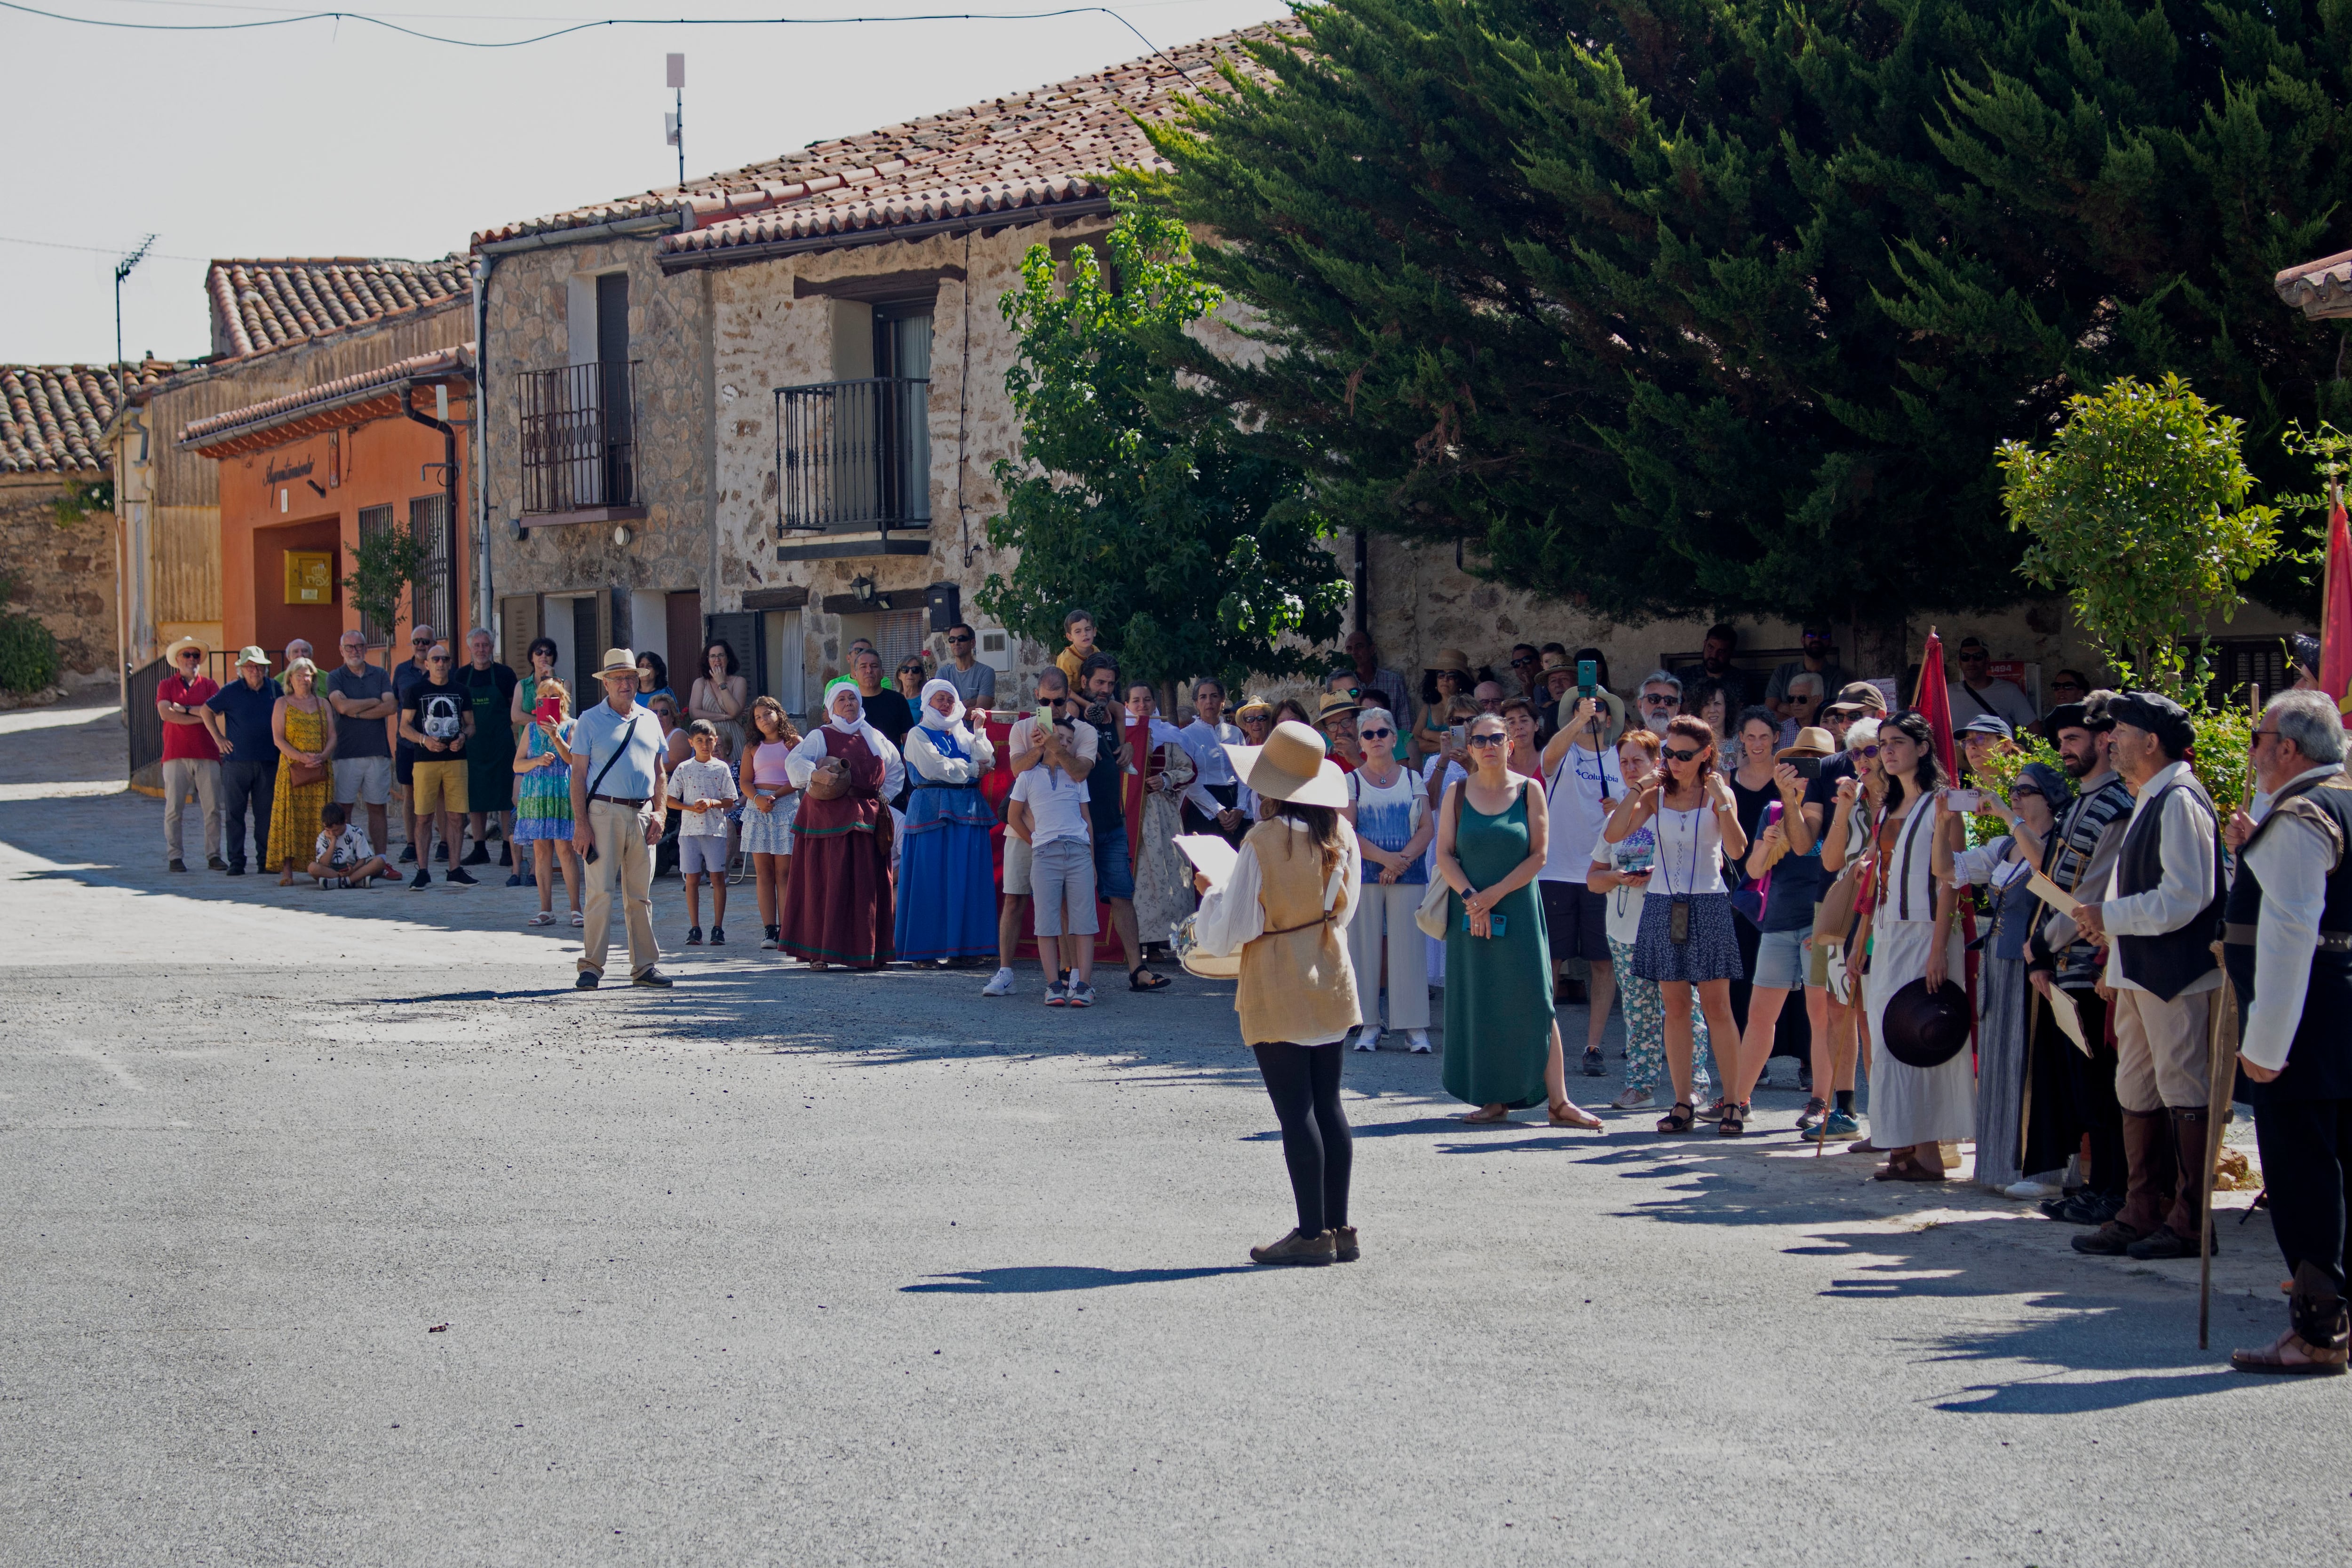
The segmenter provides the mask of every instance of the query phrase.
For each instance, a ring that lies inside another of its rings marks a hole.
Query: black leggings
[[[1348,1224],[1348,1194],[1352,1164],[1352,1139],[1339,1099],[1343,1043],[1312,1047],[1278,1041],[1253,1047],[1278,1120],[1302,1234],[1311,1236]]]

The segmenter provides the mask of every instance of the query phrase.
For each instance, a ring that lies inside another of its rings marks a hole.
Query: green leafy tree
[[[2190,656],[2213,616],[2229,620],[2242,602],[2242,586],[2279,549],[2276,509],[2246,500],[2256,482],[2240,453],[2242,421],[2220,413],[2173,375],[2152,386],[2125,377],[2099,393],[2069,398],[2064,423],[2044,450],[2009,441],[1999,451],[2011,527],[2032,536],[2018,570],[2039,587],[2066,590],[2074,614],[2122,681],[2192,698],[2205,684],[2192,676]]]
[[[1308,649],[1337,636],[1349,585],[1327,542],[1332,524],[1308,496],[1297,469],[1236,426],[1233,407],[1215,394],[1183,386],[1170,365],[1187,332],[1219,306],[1221,293],[1200,277],[1183,226],[1160,215],[1123,213],[1107,237],[1108,267],[1090,247],[1073,251],[1065,285],[1045,246],[1027,251],[1021,287],[1005,294],[1001,308],[1021,341],[1006,389],[1022,420],[1021,458],[994,466],[1006,507],[986,525],[992,544],[1021,552],[1010,574],[992,574],[975,602],[1007,626],[1053,647],[1070,606],[1086,606],[1129,678],[1161,681],[1213,673],[1231,682],[1252,671],[1278,675],[1309,668]]]
[[[389,629],[396,624],[400,598],[430,560],[428,544],[395,521],[383,529],[363,530],[352,553],[353,572],[342,581],[353,605],[368,618]],[[383,658],[389,673],[394,651],[388,637]]]
[[[1992,453],[2000,439],[2046,436],[2072,395],[2178,369],[2248,424],[2264,462],[2285,419],[2338,406],[2339,326],[2300,320],[2269,295],[2276,269],[2335,247],[2352,184],[2345,96],[2352,42],[2331,5],[2229,0],[1873,0],[1822,8],[1749,0],[1334,0],[1300,11],[1295,40],[1255,47],[1257,68],[1204,93],[1186,123],[1150,128],[1172,172],[1131,174],[1129,188],[1206,233],[1204,275],[1259,311],[1265,356],[1222,363],[1196,349],[1185,367],[1257,410],[1335,513],[1415,538],[1463,543],[1488,575],[1623,618],[1712,610],[1847,617],[1885,648],[1916,609],[1992,605],[2021,593]]]

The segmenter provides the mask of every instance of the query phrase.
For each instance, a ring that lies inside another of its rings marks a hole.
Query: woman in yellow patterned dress
[[[332,754],[335,732],[329,705],[315,690],[316,667],[309,658],[295,658],[285,672],[286,693],[278,700],[272,716],[273,735],[280,755],[265,864],[281,867],[280,886],[291,884],[297,868],[310,865],[323,808],[332,798]],[[298,784],[293,781],[300,770],[315,770],[316,779]]]

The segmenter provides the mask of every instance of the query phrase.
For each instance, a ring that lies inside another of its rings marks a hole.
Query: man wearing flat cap
[[[2230,837],[2239,846],[2240,866],[2228,900],[2224,961],[2244,1008],[2237,1063],[2248,1080],[2275,1236],[2291,1275],[2288,1329],[2268,1346],[2234,1352],[2231,1365],[2249,1373],[2341,1375],[2352,1351],[2352,1316],[2347,1312],[2347,1215],[2352,1208],[2352,781],[2344,771],[2346,736],[2334,703],[2322,691],[2297,689],[2273,698],[2253,733],[2251,763],[2270,804],[2255,819],[2233,817]]]
[[[2136,795],[2133,812],[2103,899],[2079,908],[2075,923],[2109,951],[2103,979],[2112,999],[2117,1053],[2116,1092],[2122,1109],[2128,1173],[2125,1207],[2095,1233],[2073,1238],[2077,1251],[2147,1258],[2196,1257],[2204,1226],[2202,1179],[2208,1144],[2209,1010],[2222,976],[2212,952],[2225,893],[2220,826],[2212,802],[2185,760],[2194,736],[2180,705],[2158,693],[2135,690],[2109,701],[2116,766]]]
[[[2056,1006],[2061,990],[2074,1005],[2085,1045],[2077,1048],[2048,1010],[2037,1011],[2031,1047],[2034,1072],[2064,1080],[2066,1117],[2036,1116],[2028,1122],[2025,1169],[2060,1165],[2087,1134],[2091,1166],[2080,1189],[2042,1205],[2050,1217],[2095,1228],[2116,1217],[2125,1204],[2127,1165],[2116,1087],[2116,1052],[2106,1037],[2107,1000],[2101,993],[2102,955],[2097,945],[2079,931],[2071,917],[2044,905],[2031,923],[2026,952],[2029,976],[2036,991]],[[2113,724],[2106,709],[2115,693],[2101,691],[2053,710],[2050,731],[2075,794],[2057,816],[2044,848],[2040,870],[2059,888],[2076,897],[2095,897],[2108,883],[2134,806],[2133,795],[2113,766]]]

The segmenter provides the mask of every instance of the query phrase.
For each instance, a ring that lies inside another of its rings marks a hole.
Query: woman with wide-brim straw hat
[[[1267,805],[1270,815],[1246,834],[1231,874],[1220,884],[1196,873],[1195,888],[1205,896],[1192,925],[1198,950],[1208,955],[1240,954],[1236,1004],[1244,1042],[1252,1047],[1277,1116],[1297,1210],[1297,1226],[1276,1243],[1250,1249],[1255,1262],[1275,1265],[1319,1265],[1358,1258],[1357,1230],[1347,1222],[1352,1142],[1339,1098],[1344,1040],[1361,1021],[1356,980],[1343,935],[1357,901],[1361,860],[1355,834],[1338,810],[1348,801],[1342,773],[1327,756],[1323,739],[1304,724],[1277,724],[1264,746],[1230,745],[1225,749],[1242,783]]]
[[[1442,751],[1451,721],[1447,717],[1453,697],[1470,695],[1477,679],[1465,653],[1458,648],[1441,648],[1424,672],[1422,693],[1423,715],[1412,736],[1411,759],[1417,764]]]
[[[1597,1130],[1602,1123],[1568,1098],[1553,1003],[1553,984],[1544,911],[1532,884],[1547,858],[1549,820],[1540,780],[1512,773],[1507,766],[1508,734],[1501,716],[1483,713],[1468,724],[1468,776],[1446,791],[1440,805],[1435,868],[1452,891],[1446,901],[1445,1026],[1443,1085],[1448,1094],[1479,1108],[1463,1119],[1475,1126],[1504,1123],[1511,1110],[1546,1103],[1552,1124]]]

